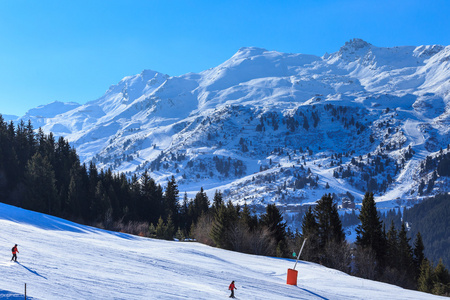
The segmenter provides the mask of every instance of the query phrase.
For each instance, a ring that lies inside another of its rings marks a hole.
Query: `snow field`
[[[201,299],[215,299],[228,298],[228,284],[235,279],[237,288],[236,295],[238,299],[435,299],[433,295],[407,290],[394,286],[358,278],[315,264],[301,261],[297,264],[298,276],[298,286],[286,285],[286,270],[294,266],[294,260],[249,255],[215,248],[192,242],[174,242],[150,239],[121,233],[110,232],[69,222],[61,219],[21,209],[0,203],[0,273],[2,277],[0,284],[0,299],[21,299],[16,295],[23,293],[24,283],[27,283],[27,295],[35,299]],[[18,263],[10,262],[10,249],[16,242],[19,246]]]

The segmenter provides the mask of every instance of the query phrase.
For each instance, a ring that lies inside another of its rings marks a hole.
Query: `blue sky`
[[[433,44],[450,45],[450,1],[442,0],[423,1],[385,0],[370,1],[358,0],[323,1],[319,0],[230,1],[162,0],[91,0],[87,1],[7,0],[0,2],[0,114],[22,115],[29,109],[55,101],[84,103],[98,98],[111,86],[126,76],[139,73],[144,69],[150,69],[173,76],[200,71],[216,66],[229,58],[242,46],[255,46],[277,51],[320,55],[337,51],[347,41],[353,38],[361,38],[374,45],[382,47]]]

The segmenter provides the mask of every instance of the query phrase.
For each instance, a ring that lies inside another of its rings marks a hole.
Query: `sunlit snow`
[[[391,285],[353,277],[338,271],[315,264],[301,261],[297,264],[298,276],[298,286],[286,285],[287,269],[294,267],[294,260],[243,254],[210,247],[194,242],[163,241],[107,231],[80,225],[54,217],[21,209],[0,203],[0,273],[2,277],[0,281],[0,299],[23,299],[24,287],[26,283],[28,299],[90,299],[223,299],[229,296],[228,286],[232,280],[236,281],[238,299],[438,299],[432,295],[404,289]],[[17,242],[19,251],[17,263],[11,262],[11,248]]]

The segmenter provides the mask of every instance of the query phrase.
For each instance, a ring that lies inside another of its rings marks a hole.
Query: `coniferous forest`
[[[423,237],[418,230],[412,240],[404,223],[397,224],[392,220],[390,224],[382,223],[372,193],[366,193],[358,219],[357,238],[355,245],[351,245],[346,241],[341,219],[338,213],[337,206],[331,194],[325,195],[303,215],[302,233],[290,231],[276,205],[268,204],[265,213],[258,215],[247,206],[240,206],[223,200],[221,192],[217,191],[211,203],[202,188],[193,199],[180,195],[174,176],[163,186],[157,184],[146,171],[139,179],[135,176],[129,179],[123,174],[115,174],[108,170],[100,170],[92,163],[88,165],[81,164],[76,152],[63,137],[56,139],[51,133],[46,136],[40,128],[36,133],[30,122],[26,124],[22,121],[16,127],[13,122],[6,123],[0,114],[0,202],[107,229],[170,240],[191,238],[209,245],[239,252],[284,257],[292,257],[307,238],[302,259],[319,263],[361,277],[392,283],[403,287],[441,295],[450,295],[450,274],[441,260],[437,263],[427,259],[423,240],[428,240],[429,229]],[[413,223],[420,219],[421,210],[412,209],[405,216]],[[442,238],[439,243],[446,243]]]
[[[107,229],[126,232],[143,236],[170,239],[176,238],[181,239],[194,237],[199,241],[227,249],[258,254],[274,255],[286,253],[286,226],[280,213],[275,205],[268,206],[267,213],[259,218],[246,207],[235,206],[230,202],[224,204],[220,191],[215,194],[212,205],[202,188],[191,200],[186,195],[181,199],[175,178],[171,178],[164,187],[156,183],[146,171],[139,179],[136,175],[129,180],[124,174],[115,174],[108,170],[99,170],[92,162],[89,166],[80,163],[77,153],[62,136],[57,141],[51,133],[47,135],[40,129],[35,133],[31,123],[20,122],[16,127],[11,121],[8,125],[0,115],[0,199],[4,203]],[[241,239],[239,243],[234,242]]]
[[[185,232],[189,231],[191,226],[208,208],[208,199],[202,190],[194,199],[186,200],[183,206],[179,206],[177,185],[173,177],[164,188],[158,184],[146,173],[140,178],[134,177],[129,181],[124,174],[114,174],[108,170],[99,171],[94,164],[87,165],[81,164],[75,151],[62,136],[56,140],[52,133],[45,135],[40,128],[36,134],[31,123],[20,122],[16,127],[13,122],[6,124],[0,115],[0,200],[5,203],[87,224],[95,225],[109,229],[126,231],[135,234],[148,235],[150,226],[145,224],[157,224],[160,218],[173,227]]]
[[[450,221],[448,217],[450,214],[450,196],[448,193],[435,196],[427,199],[409,209],[405,210],[404,215],[404,219],[411,224],[410,234],[415,236],[418,232],[422,233],[424,245],[426,245],[425,253],[427,257],[437,262],[441,257],[448,267],[450,263],[450,239],[449,235],[450,229]]]

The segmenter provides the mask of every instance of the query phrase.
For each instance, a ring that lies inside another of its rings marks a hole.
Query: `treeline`
[[[0,200],[5,203],[107,229],[171,240],[175,237],[179,239],[194,238],[204,243],[227,249],[255,254],[287,256],[287,237],[286,224],[276,206],[268,205],[266,214],[258,217],[246,206],[234,206],[231,202],[223,203],[221,192],[216,192],[212,205],[202,188],[192,200],[185,195],[181,202],[177,184],[173,176],[164,187],[156,183],[146,171],[139,179],[136,175],[129,180],[124,174],[115,174],[108,170],[98,170],[95,164],[81,164],[75,150],[61,137],[56,141],[52,134],[45,135],[40,128],[36,134],[30,122],[26,125],[21,121],[16,128],[13,123],[6,124],[0,115]]]
[[[242,206],[234,205],[230,202],[224,203],[220,192],[216,192],[212,205],[209,211],[202,216],[192,230],[192,235],[198,241],[209,245],[240,252],[262,255],[285,257],[289,255],[288,244],[288,239],[289,231],[280,211],[274,204],[269,204],[266,208],[266,212],[258,216],[246,205]]]
[[[412,244],[407,231],[405,223],[401,223],[400,228],[395,226],[396,218],[386,218],[392,220],[388,230],[381,220],[372,193],[366,193],[362,205],[357,230],[357,237],[354,245],[350,245],[346,242],[345,237],[339,217],[336,204],[330,195],[324,195],[318,202],[314,209],[310,208],[303,218],[302,229],[302,235],[298,235],[296,244],[298,248],[304,239],[308,238],[302,257],[307,260],[315,262],[364,278],[386,282],[408,288],[441,295],[450,295],[450,276],[441,259],[436,266],[424,254],[424,246],[421,234],[418,231]]]
[[[56,141],[51,133],[47,135],[40,129],[35,134],[31,123],[20,122],[16,128],[12,122],[7,124],[0,115],[0,196],[2,202],[84,223],[108,229],[127,232],[144,236],[162,238],[171,240],[175,237],[182,239],[193,237],[204,243],[232,250],[257,254],[287,256],[287,237],[286,224],[275,205],[268,205],[266,214],[258,217],[246,206],[234,206],[231,202],[223,203],[221,192],[216,192],[212,205],[202,188],[192,200],[185,195],[181,202],[178,187],[174,177],[169,179],[165,188],[158,184],[145,172],[139,179],[136,175],[129,180],[124,174],[115,174],[108,170],[100,170],[92,163],[88,166],[81,164],[75,150],[61,137]]]
[[[0,114],[0,201],[28,209],[104,228],[148,236],[156,234],[153,228],[158,229],[157,233],[161,235],[161,228],[156,227],[174,228],[174,232],[178,231],[188,237],[192,224],[196,223],[200,216],[209,209],[209,201],[202,189],[192,200],[185,197],[183,204],[179,204],[179,193],[177,185],[173,176],[164,188],[158,184],[146,173],[140,178],[136,176],[129,180],[124,174],[114,174],[109,170],[99,170],[92,162],[89,166],[80,163],[78,155],[65,139],[61,137],[56,140],[52,133],[46,135],[40,128],[36,134],[30,122],[26,124],[22,121],[16,127],[13,122],[7,124]],[[161,237],[167,237],[167,229]]]
[[[140,179],[136,176],[129,179],[123,174],[114,174],[109,170],[100,170],[92,163],[88,166],[81,164],[75,151],[63,137],[56,140],[52,134],[45,135],[40,128],[36,134],[31,123],[20,122],[16,128],[12,122],[6,124],[0,114],[0,198],[2,202],[104,228],[152,237],[171,239],[175,237],[180,239],[193,238],[203,243],[231,250],[262,255],[276,255],[280,257],[292,257],[291,253],[300,247],[304,240],[308,238],[302,258],[358,276],[442,295],[450,295],[450,276],[442,261],[435,265],[425,257],[422,237],[418,232],[411,247],[404,222],[399,229],[392,222],[388,231],[380,219],[372,193],[367,193],[364,197],[357,230],[357,239],[354,248],[347,243],[335,201],[330,194],[323,196],[314,208],[309,209],[303,219],[302,233],[290,231],[276,205],[268,205],[265,212],[259,216],[246,205],[241,206],[223,202],[221,193],[217,191],[211,204],[203,188],[190,200],[185,193],[183,200],[179,202],[179,189],[173,176],[164,188],[158,184],[145,172]]]
[[[450,228],[450,221],[449,217],[450,213],[450,195],[447,193],[428,198],[410,208],[405,210],[403,218],[410,224],[410,232],[415,235],[419,232],[421,232],[423,236],[423,242],[425,246],[425,253],[427,257],[436,262],[442,257],[448,269],[450,262],[450,240],[449,236]]]

